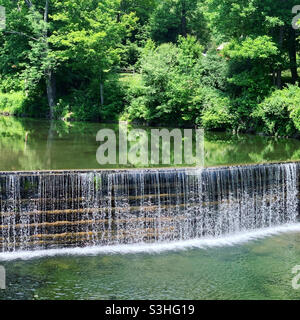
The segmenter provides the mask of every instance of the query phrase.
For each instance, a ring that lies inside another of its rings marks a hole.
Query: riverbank
[[[201,110],[197,110],[198,117],[173,116],[172,114],[160,118],[148,116],[153,111],[145,109],[142,101],[132,100],[125,96],[125,91],[136,91],[142,90],[143,85],[140,74],[123,74],[117,82],[111,86],[117,86],[119,91],[115,97],[116,105],[113,100],[102,106],[94,99],[85,99],[83,92],[76,96],[68,96],[60,98],[54,109],[55,118],[68,122],[79,121],[101,123],[115,123],[122,121],[136,125],[143,125],[156,127],[163,126],[182,128],[199,126],[212,131],[225,131],[233,133],[247,133],[278,137],[287,137],[300,139],[300,99],[300,88],[291,86],[282,90],[277,90],[263,102],[257,106],[254,112],[247,115],[247,119],[241,115],[240,123],[238,120],[239,114],[235,121],[229,111],[232,107],[228,98],[214,96],[213,92],[207,92],[211,108],[205,114]],[[26,96],[23,92],[5,93],[0,93],[0,115],[45,119],[49,118],[49,110],[45,96],[38,99]],[[192,108],[192,105],[185,108]]]

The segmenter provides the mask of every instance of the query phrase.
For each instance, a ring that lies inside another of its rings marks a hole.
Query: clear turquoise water
[[[300,290],[294,290],[292,286],[293,275],[292,270],[295,265],[300,265],[300,232],[279,235],[238,245],[201,249],[192,249],[184,251],[152,254],[138,253],[140,254],[83,256],[63,256],[39,258],[26,261],[19,260],[2,262],[0,264],[5,266],[7,271],[7,290],[0,292],[0,299],[159,299],[289,299],[300,299]]]

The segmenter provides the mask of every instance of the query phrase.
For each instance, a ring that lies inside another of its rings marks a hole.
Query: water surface
[[[61,121],[51,122],[44,120],[23,119],[10,117],[0,117],[0,170],[5,171],[40,170],[117,168],[117,166],[108,165],[100,166],[96,160],[96,152],[100,144],[96,139],[97,132],[101,129],[108,128],[118,131],[118,126],[114,125],[94,123],[66,123]],[[246,164],[295,160],[300,160],[300,140],[257,136],[251,135],[233,135],[229,133],[215,132],[205,132],[205,166],[214,166],[240,164]],[[142,128],[149,131],[151,128]]]
[[[103,254],[92,256],[60,256],[39,258],[27,261],[18,260],[14,261],[1,262],[7,269],[7,290],[0,292],[0,299],[197,299],[300,299],[300,290],[293,289],[292,284],[293,277],[292,270],[295,265],[300,265],[300,233],[294,232],[232,246],[215,247],[204,249],[194,249],[186,251],[173,251],[160,254]]]
[[[231,243],[231,247],[226,245],[201,248],[183,247],[179,250],[167,250],[162,253],[153,250],[151,254],[143,251],[130,253],[129,247],[124,254],[107,252],[88,253],[89,247],[85,254],[38,256],[30,260],[15,259],[8,261],[9,253],[0,262],[7,270],[7,290],[0,291],[0,299],[300,299],[300,290],[292,289],[292,270],[296,265],[300,265],[300,232],[295,231],[245,243]],[[100,166],[96,160],[96,152],[99,145],[96,141],[96,134],[102,127],[117,130],[117,126],[108,124],[50,122],[42,120],[19,119],[7,117],[0,117],[0,170],[14,171],[19,170],[93,169],[110,168],[112,166]],[[291,139],[279,139],[258,136],[205,132],[205,166],[212,166],[300,160],[300,141]]]

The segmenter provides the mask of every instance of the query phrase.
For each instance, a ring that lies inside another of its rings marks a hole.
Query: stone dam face
[[[170,169],[94,171],[10,172],[0,172],[0,252],[8,252],[20,250],[35,250],[40,249],[140,243],[154,243],[194,239],[206,237],[215,237],[296,222],[299,214],[299,163],[284,163],[247,166],[200,169]]]

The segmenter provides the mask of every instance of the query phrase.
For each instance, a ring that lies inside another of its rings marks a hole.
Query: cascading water
[[[296,222],[299,211],[299,165],[294,163],[203,169],[180,169],[115,171],[70,172],[0,173],[0,251],[5,252],[20,250],[30,250],[98,245],[107,245],[145,243],[161,243],[173,241],[196,239],[206,237],[216,237]]]

